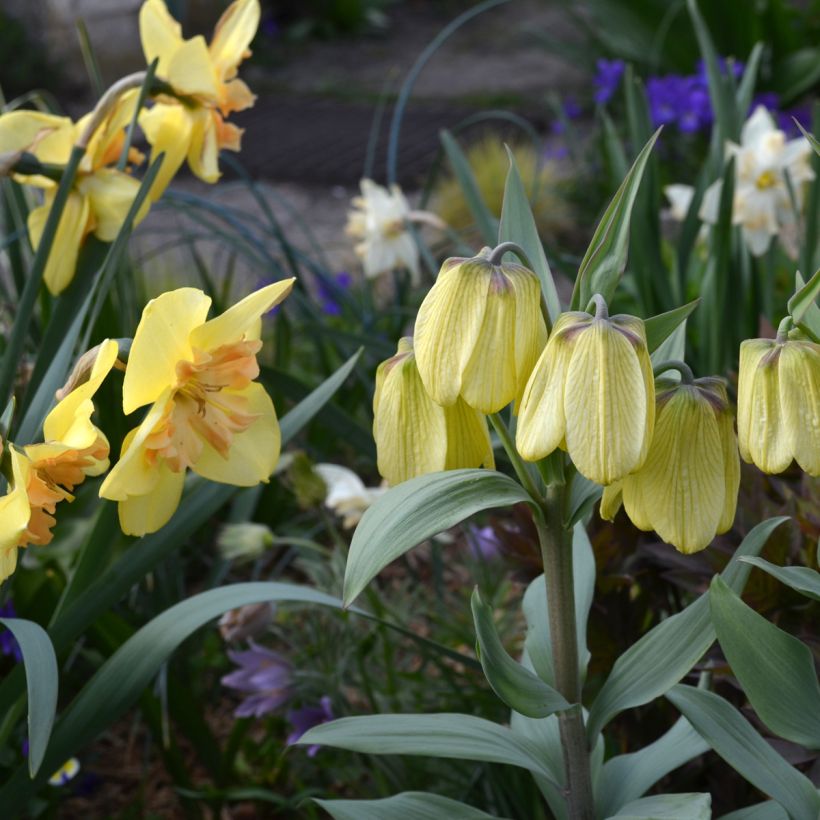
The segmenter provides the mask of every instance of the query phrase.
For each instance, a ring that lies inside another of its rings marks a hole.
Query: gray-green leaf
[[[495,817],[461,802],[433,794],[418,792],[404,792],[387,798],[372,800],[322,800],[314,798],[314,802],[320,806],[336,820],[440,820],[445,817],[451,820],[491,820]]]
[[[637,800],[625,806],[612,817],[624,820],[711,820],[711,798],[710,794],[694,793],[688,794],[668,794],[654,796]]]
[[[788,566],[780,567],[758,557],[747,557],[740,559],[745,563],[752,565],[766,572],[794,590],[820,602],[820,573],[808,567]]]

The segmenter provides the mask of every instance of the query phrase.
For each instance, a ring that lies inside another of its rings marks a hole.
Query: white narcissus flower
[[[785,133],[777,128],[771,114],[762,106],[758,106],[743,126],[740,145],[729,141],[726,146],[726,156],[735,158],[735,184],[733,202],[732,223],[741,226],[745,242],[753,255],[760,256],[767,251],[772,236],[779,235],[785,250],[794,259],[797,255],[795,235],[803,200],[803,184],[816,176],[810,167],[811,148],[807,140],[802,137],[787,142]],[[717,222],[722,186],[722,181],[718,180],[705,191],[699,214],[703,221],[713,224]],[[794,202],[787,181],[787,174],[793,190]]]
[[[383,487],[366,487],[358,475],[349,469],[342,466],[328,463],[314,465],[315,470],[323,480],[327,488],[327,493],[324,504],[343,519],[343,527],[352,528],[358,523],[364,513],[387,488]]]
[[[353,209],[349,212],[346,233],[358,241],[355,247],[357,255],[362,259],[365,275],[369,278],[374,278],[385,272],[401,267],[407,268],[414,283],[419,283],[419,252],[414,238],[408,229],[410,223],[425,223],[441,229],[445,224],[431,212],[412,210],[398,185],[391,185],[389,190],[367,178],[360,182],[361,196],[353,199]]]

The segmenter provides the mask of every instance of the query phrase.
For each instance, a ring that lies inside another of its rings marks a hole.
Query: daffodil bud
[[[418,371],[412,339],[404,338],[399,341],[397,354],[380,365],[377,371],[374,401],[374,434],[377,450],[379,472],[392,486],[425,473],[461,468],[494,467],[494,459],[485,418],[458,397],[450,407],[443,407],[432,400],[427,393]]]
[[[643,321],[627,314],[609,317],[604,301],[596,296],[599,301],[595,316],[579,311],[564,313],[557,320],[549,340],[528,381],[521,401],[516,439],[517,450],[525,460],[534,461],[544,458],[560,446],[567,450],[578,471],[590,480],[607,485],[638,469],[645,460],[653,431],[655,408],[654,383]]]
[[[820,476],[820,345],[813,342],[780,337],[776,339],[752,339],[742,342],[740,349],[738,392],[738,439],[741,455],[746,462],[753,463],[766,473],[779,473],[786,469],[794,459],[807,474]]]
[[[703,378],[688,382],[658,381],[656,399],[656,421],[647,459],[642,467],[619,482],[605,488],[601,503],[601,516],[612,521],[622,502],[631,521],[641,530],[655,530],[662,539],[687,554],[704,549],[718,533],[726,532],[734,521],[740,477],[738,452],[733,419],[725,387],[717,378]]]
[[[540,310],[540,284],[535,274],[521,265],[502,263],[486,248],[479,256],[470,259],[452,258],[445,261],[436,282],[423,301],[416,320],[415,341],[418,369],[427,392],[439,405],[452,406],[461,397],[469,406],[483,413],[494,413],[519,398],[528,377],[547,338],[546,326]]]

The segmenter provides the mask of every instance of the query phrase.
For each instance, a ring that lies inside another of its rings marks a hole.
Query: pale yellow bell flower
[[[741,343],[738,382],[738,440],[741,455],[746,462],[753,463],[766,473],[781,473],[795,460],[807,474],[820,477],[820,345],[810,341],[792,340],[782,337],[777,339],[749,339]]]
[[[252,293],[219,316],[207,321],[211,300],[203,291],[186,287],[163,294],[146,305],[130,351],[123,387],[123,408],[126,415],[145,405],[151,405],[141,425],[125,437],[119,462],[111,469],[100,490],[101,497],[119,502],[119,519],[125,534],[141,535],[158,530],[170,519],[179,504],[188,467],[206,479],[239,486],[252,486],[269,480],[279,458],[281,441],[277,417],[270,397],[256,379],[260,371],[255,357],[261,347],[261,316],[285,298],[291,290],[294,279],[279,281]]]
[[[382,363],[377,370],[374,400],[374,437],[377,448],[378,471],[391,486],[427,473],[462,468],[495,467],[486,419],[460,398],[448,407],[443,407],[432,400],[426,392],[417,367],[412,338],[402,338],[399,343],[396,355]]]
[[[622,503],[629,517],[638,528],[646,531],[653,530],[665,541],[686,554],[697,552],[710,544],[716,534],[726,532],[734,521],[740,477],[739,459],[733,419],[725,386],[717,378],[702,378],[689,383],[658,380],[656,396],[656,421],[648,456],[643,466],[620,481],[605,488],[601,502],[601,516],[611,521]]]
[[[125,130],[133,117],[139,90],[132,89],[121,96],[90,139],[59,222],[51,252],[42,276],[51,294],[58,295],[73,279],[80,250],[87,236],[92,234],[104,242],[112,242],[116,237],[140,187],[140,181],[114,167],[124,146]],[[18,110],[0,116],[0,151],[29,151],[43,164],[62,166],[67,164],[73,147],[84,133],[93,114],[88,114],[75,123],[68,118],[31,111]],[[32,248],[36,251],[56,194],[57,182],[47,176],[14,174],[16,181],[44,189],[43,203],[30,211],[27,223]],[[149,204],[147,200],[135,218],[135,226],[147,215]],[[132,148],[128,156],[136,160],[140,155]]]
[[[233,112],[241,111],[254,105],[255,97],[237,74],[240,63],[250,54],[249,47],[259,25],[260,9],[258,0],[235,0],[218,21],[210,45],[201,35],[184,40],[179,23],[171,16],[163,0],[146,0],[141,7],[139,21],[143,51],[148,62],[158,59],[156,76],[165,81],[179,98],[161,94],[154,106],[140,114],[140,124],[152,149],[152,159],[160,153],[165,154],[162,166],[149,194],[152,200],[158,199],[185,160],[194,174],[206,182],[214,182],[219,178],[218,153],[220,149],[240,150],[242,129],[224,120]]]
[[[654,379],[642,319],[626,315],[609,316],[601,299],[596,317],[580,311],[561,314],[528,381],[521,400],[515,444],[522,457],[529,461],[541,460],[560,446],[566,450],[580,473],[592,481],[607,485],[638,469],[646,459],[653,431],[655,411]]]
[[[452,258],[445,261],[437,279],[420,307],[415,326],[415,346],[418,369],[427,392],[436,402],[445,406],[453,405],[460,397],[471,407],[483,413],[494,413],[520,398],[531,372],[547,340],[547,331],[540,307],[541,293],[539,281],[534,273],[521,265],[490,261],[490,249],[485,249],[479,256],[469,259]]]

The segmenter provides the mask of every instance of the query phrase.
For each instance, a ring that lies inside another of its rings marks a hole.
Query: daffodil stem
[[[546,489],[542,512],[534,516],[539,538],[546,584],[555,686],[568,702],[575,705],[558,715],[565,770],[565,793],[569,816],[575,820],[594,820],[594,807],[589,755],[581,703],[581,689],[575,609],[572,550],[572,531],[563,525],[566,486],[554,485]]]
[[[541,493],[517,450],[511,435],[499,413],[489,414],[489,419],[503,446],[505,451],[509,458],[520,482],[537,504],[541,498]]]
[[[105,119],[122,94],[131,89],[139,87],[145,82],[146,71],[140,71],[123,77],[111,86],[100,99],[94,109],[88,123],[76,145],[82,149],[86,149],[93,135]]]
[[[665,372],[671,370],[675,370],[680,373],[683,384],[691,384],[694,380],[694,375],[692,370],[685,362],[677,360],[668,360],[653,368],[653,374],[656,378]]]

